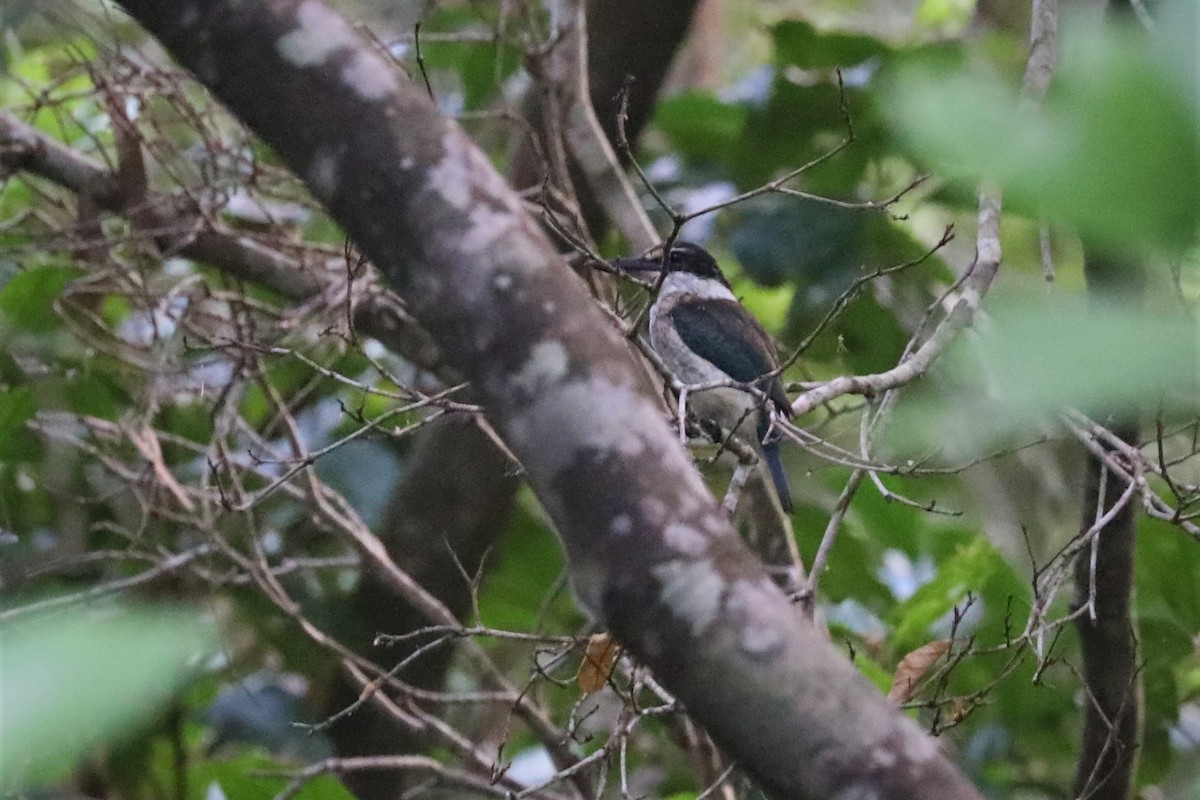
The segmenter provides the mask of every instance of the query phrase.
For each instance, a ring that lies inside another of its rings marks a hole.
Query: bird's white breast
[[[705,384],[729,380],[729,376],[708,361],[698,356],[685,345],[669,318],[669,312],[680,302],[696,299],[737,301],[730,289],[716,280],[701,278],[689,273],[671,272],[664,281],[657,300],[651,309],[649,330],[651,345],[677,380],[686,385]],[[688,404],[697,415],[714,420],[729,430],[739,423],[738,432],[754,438],[757,402],[750,393],[735,388],[718,388],[689,393]]]
[[[715,279],[703,278],[687,272],[671,272],[664,280],[660,290],[659,299],[661,301],[673,295],[678,297],[687,296],[703,299],[719,299],[737,301],[730,289]]]

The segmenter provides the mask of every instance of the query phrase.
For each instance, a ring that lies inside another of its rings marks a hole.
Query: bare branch
[[[852,793],[899,797],[979,798],[979,794],[910,721],[890,707],[836,650],[800,618],[734,533],[658,413],[657,401],[641,386],[630,350],[479,150],[431,105],[426,95],[358,39],[344,21],[315,0],[266,4],[245,0],[199,0],[185,6],[163,0],[126,0],[122,5],[211,87],[305,182],[402,295],[446,356],[475,386],[489,417],[524,465],[530,482],[564,538],[577,597],[673,692],[772,797],[800,797]]]
[[[553,41],[547,62],[548,77],[555,81],[562,96],[563,131],[572,157],[582,172],[592,195],[600,204],[614,225],[634,250],[645,251],[659,243],[659,237],[626,177],[593,109],[588,84],[587,53],[587,30],[584,0],[555,0],[550,4]]]
[[[891,370],[870,375],[839,377],[801,394],[792,403],[793,414],[801,416],[837,397],[854,394],[872,397],[910,384],[925,374],[933,362],[972,320],[1000,265],[1001,256],[999,235],[1000,201],[994,194],[986,191],[980,193],[975,261],[962,282],[957,300],[928,340]]]
[[[482,778],[449,768],[431,757],[416,755],[381,755],[359,757],[331,758],[312,764],[293,774],[288,785],[275,796],[275,800],[290,800],[311,780],[323,774],[343,775],[363,771],[388,770],[431,773],[441,783],[484,796],[511,797],[511,790],[497,786]]]
[[[204,262],[234,277],[253,282],[298,302],[330,297],[347,290],[340,260],[313,267],[299,259],[285,254],[247,236],[224,230],[198,214],[164,214],[162,210],[176,205],[167,199],[149,196],[137,208],[149,234],[164,237],[165,251]],[[55,182],[110,211],[125,212],[129,210],[117,176],[103,166],[57,142],[6,112],[0,112],[0,161],[6,169],[25,170]],[[354,323],[361,331],[385,344],[388,348],[433,373],[445,369],[439,353],[427,334],[418,327],[398,296],[362,279],[361,296],[354,305]]]

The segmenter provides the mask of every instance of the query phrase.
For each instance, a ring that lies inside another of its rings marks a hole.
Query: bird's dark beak
[[[609,262],[612,267],[620,272],[629,273],[660,272],[662,265],[662,249],[660,245],[640,256],[619,258]]]
[[[612,267],[619,272],[628,273],[659,272],[661,268],[661,260],[641,257],[627,257],[615,259],[609,262]]]

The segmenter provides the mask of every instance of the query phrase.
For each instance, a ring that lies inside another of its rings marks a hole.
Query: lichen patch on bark
[[[297,67],[312,67],[321,65],[335,52],[358,44],[358,39],[340,15],[336,14],[322,3],[310,0],[301,4],[296,11],[297,27],[280,37],[276,42],[276,51],[284,60]]]
[[[701,636],[718,616],[722,596],[727,584],[711,559],[674,559],[656,565],[651,571],[660,582],[660,600],[677,617],[687,623],[693,636]]]
[[[518,371],[511,378],[512,385],[529,395],[536,394],[541,387],[557,382],[567,375],[569,366],[569,356],[562,343],[554,340],[538,342],[530,350],[528,358]]]
[[[725,611],[740,621],[739,645],[745,655],[760,658],[774,654],[784,645],[784,636],[778,625],[779,621],[770,614],[773,604],[773,586],[769,587],[759,580],[734,580],[725,603]]]
[[[334,197],[338,188],[340,176],[340,158],[334,150],[325,148],[314,153],[305,174],[306,181],[316,196],[326,202]]]
[[[397,90],[398,86],[394,72],[394,68],[377,55],[366,50],[358,50],[342,69],[340,78],[354,93],[364,100],[373,101],[388,97]]]
[[[666,545],[681,555],[694,556],[702,555],[708,548],[708,538],[700,530],[693,526],[677,522],[671,522],[664,527],[664,537]]]

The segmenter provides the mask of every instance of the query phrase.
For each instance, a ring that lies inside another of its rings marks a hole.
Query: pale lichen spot
[[[642,511],[648,521],[653,525],[659,525],[664,521],[667,515],[668,511],[666,504],[658,498],[653,496],[649,496],[641,499],[641,505]]]
[[[393,68],[381,58],[373,53],[365,50],[360,50],[346,63],[341,72],[342,81],[356,94],[364,100],[372,101],[384,98],[395,92],[398,86]]]
[[[536,450],[540,456],[526,465],[532,479],[550,484],[564,469],[577,465],[583,459],[609,458],[632,459],[643,457],[653,442],[662,440],[664,432],[657,407],[635,387],[597,376],[586,379],[565,380],[555,385],[547,385],[527,403],[514,410],[507,429],[518,456],[524,451]],[[686,456],[680,451],[681,462]]]
[[[542,307],[546,314],[553,314],[557,308],[557,304],[552,300],[548,300],[543,303]]]
[[[336,153],[328,149],[319,149],[313,155],[306,173],[307,182],[314,193],[319,199],[327,201],[333,198],[338,188],[340,167],[340,159]]]
[[[506,209],[498,209],[489,203],[482,203],[471,208],[468,215],[468,221],[459,238],[459,246],[464,252],[472,254],[485,254],[491,257],[502,258],[513,266],[523,268],[536,264],[541,260],[538,253],[531,249],[525,254],[512,258],[512,250],[520,245],[522,237],[512,235],[519,232],[516,225],[517,218]]]
[[[631,533],[633,529],[633,519],[627,514],[619,514],[610,521],[610,531],[617,536],[625,536]]]
[[[400,164],[401,168],[405,170],[410,170],[414,167],[415,163],[415,159],[411,156],[406,156],[401,158]]]
[[[779,631],[762,624],[751,624],[743,628],[740,642],[743,650],[746,654],[754,656],[764,656],[772,654],[777,651],[783,641]]]
[[[428,173],[427,184],[428,189],[439,194],[453,207],[464,211],[473,206],[477,209],[484,208],[487,216],[505,219],[504,227],[509,227],[523,212],[520,202],[485,154],[456,126],[448,126],[441,138],[443,154],[441,160],[432,166]],[[481,225],[485,218],[471,220],[473,226]],[[489,223],[490,228],[498,227]]]
[[[892,769],[896,764],[898,760],[896,753],[889,747],[881,745],[876,745],[871,751],[869,757],[869,764],[871,768],[876,768],[886,770]]]
[[[784,644],[784,637],[774,624],[773,616],[768,613],[771,601],[769,593],[773,591],[773,585],[768,588],[755,581],[739,580],[733,583],[725,603],[725,609],[728,614],[740,617],[741,632],[740,641],[741,648],[747,655],[760,657],[774,653]]]
[[[676,487],[678,491],[676,507],[677,511],[681,516],[689,517],[705,509],[706,505],[705,501],[707,490],[696,469],[686,469],[679,472]]]
[[[877,789],[873,786],[861,783],[856,783],[845,786],[839,789],[836,794],[832,796],[832,800],[881,800],[882,796]]]
[[[467,154],[470,147],[454,129],[450,127],[442,137],[443,157],[430,168],[427,174],[427,185],[430,190],[439,194],[451,206],[460,210],[466,210],[472,202],[471,183],[471,164]]]
[[[530,350],[529,356],[518,372],[512,376],[511,381],[514,386],[528,394],[533,394],[546,385],[560,381],[567,373],[569,365],[569,355],[561,342],[552,340],[537,343]]]
[[[903,737],[903,754],[910,763],[920,763],[937,758],[939,754],[938,747],[933,738],[923,734]]]
[[[492,281],[496,289],[500,291],[506,291],[512,287],[513,281],[512,275],[504,272],[498,272]]]
[[[675,522],[666,525],[663,530],[665,541],[668,547],[683,555],[698,556],[704,553],[708,546],[708,539],[701,531],[691,525]]]
[[[357,41],[355,35],[342,18],[323,4],[314,0],[308,0],[299,6],[296,12],[297,26],[276,41],[276,51],[285,60],[297,67],[311,67],[321,65],[336,51],[354,45]]]
[[[693,636],[699,636],[704,633],[717,617],[726,582],[710,559],[693,560],[670,560],[653,567],[651,571],[661,583],[661,600],[673,614],[687,623]]]

